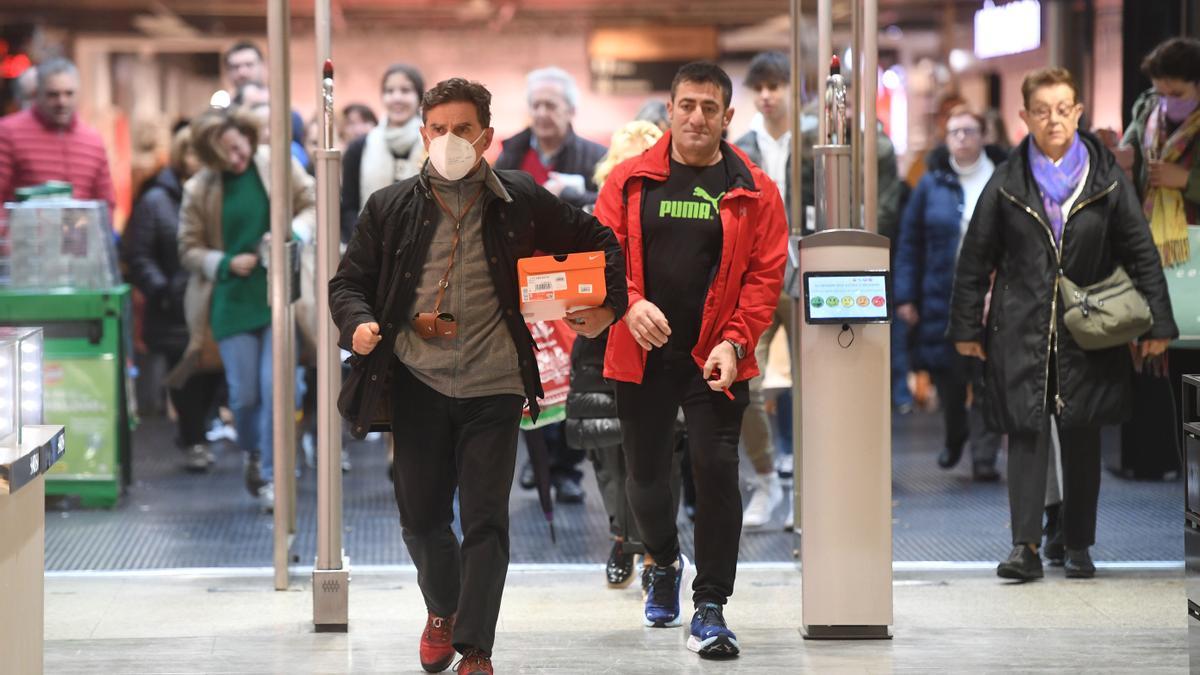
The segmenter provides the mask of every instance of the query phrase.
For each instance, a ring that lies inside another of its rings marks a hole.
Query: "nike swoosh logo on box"
[[[592,255],[588,257],[588,260],[591,261],[596,259],[600,257],[600,255]]]

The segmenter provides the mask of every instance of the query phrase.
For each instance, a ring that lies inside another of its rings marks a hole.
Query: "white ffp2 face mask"
[[[455,181],[460,179],[468,174],[477,161],[474,147],[486,132],[482,132],[472,143],[451,133],[446,133],[431,140],[429,145],[428,152],[430,161],[439,174],[448,180]]]

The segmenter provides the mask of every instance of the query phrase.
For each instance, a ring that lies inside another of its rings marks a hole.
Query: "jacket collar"
[[[723,159],[731,179],[728,191],[729,196],[748,196],[754,198],[760,196],[750,162],[745,152],[722,139],[721,148]],[[669,176],[672,132],[668,130],[656,144],[641,155],[627,178],[641,177],[657,181],[665,181]]]
[[[493,169],[488,161],[483,159],[480,169],[486,172],[485,183],[490,190],[499,198],[506,203],[511,203],[513,199],[505,184],[505,179]],[[425,163],[417,178],[418,186],[427,199],[432,199],[432,186],[430,182],[429,172],[433,168],[427,158]]]
[[[935,148],[927,154],[926,164],[929,170],[944,180],[951,180],[957,182],[957,177],[950,163],[950,154],[948,148],[944,143]],[[998,146],[989,144],[984,146],[983,153],[998,167],[1009,158],[1008,153]]]
[[[1040,210],[1042,201],[1028,160],[1029,144],[1033,142],[1032,135],[1027,135],[1011,153],[1005,167],[1006,174],[1002,183],[1003,189],[1026,205]],[[1080,140],[1084,143],[1089,155],[1089,167],[1085,185],[1080,194],[1080,201],[1085,200],[1096,193],[1106,189],[1117,179],[1114,171],[1115,160],[1096,136],[1082,129],[1078,131]]]
[[[526,127],[525,129],[501,143],[502,151],[516,153],[518,157],[522,157],[532,147],[533,139],[532,127]],[[572,125],[569,126],[561,146],[555,157],[559,165],[563,164],[563,158],[570,156],[577,138]]]

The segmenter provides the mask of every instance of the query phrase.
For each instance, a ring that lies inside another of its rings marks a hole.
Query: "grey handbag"
[[[1063,322],[1078,345],[1085,350],[1096,350],[1110,348],[1131,342],[1147,332],[1153,324],[1153,318],[1148,303],[1142,294],[1137,290],[1125,269],[1119,264],[1110,276],[1101,281],[1086,287],[1080,287],[1064,275],[1060,280],[1060,290],[1064,309]]]

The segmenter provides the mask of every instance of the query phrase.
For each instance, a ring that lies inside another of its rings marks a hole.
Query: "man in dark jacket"
[[[579,104],[579,92],[573,78],[560,68],[548,67],[530,72],[527,76],[527,99],[531,121],[530,126],[502,143],[503,150],[496,161],[495,169],[520,169],[530,174],[536,182],[568,203],[579,208],[595,203],[598,189],[594,181],[595,167],[607,152],[604,146],[577,136],[572,128],[572,121]]]
[[[1051,68],[1029,73],[1022,86],[1025,107],[1020,114],[1031,132],[985,186],[962,244],[952,299],[949,334],[959,353],[985,360],[984,414],[990,428],[1010,434],[1007,469],[1013,550],[996,570],[1002,578],[1029,580],[1044,576],[1039,550],[1048,473],[1054,462],[1050,432],[1055,424],[1061,449],[1061,517],[1065,546],[1063,559],[1068,577],[1089,578],[1096,572],[1088,550],[1094,543],[1100,476],[1099,427],[1124,421],[1130,410],[1132,365],[1128,346],[1084,351],[1064,326],[1059,284],[1064,277],[1084,288],[1108,278],[1120,264],[1153,311],[1153,325],[1137,344],[1143,357],[1158,356],[1177,333],[1160,261],[1136,194],[1114,157],[1095,136],[1077,129],[1082,109],[1073,77],[1065,69]],[[985,296],[992,289],[990,310],[985,314]]]
[[[723,618],[723,607],[733,593],[742,520],[738,475],[738,437],[748,397],[748,381],[760,372],[753,352],[762,333],[771,322],[781,290],[786,257],[787,224],[778,190],[772,181],[739,150],[721,139],[732,117],[732,86],[728,75],[714,63],[696,62],[683,66],[673,79],[670,108],[671,131],[646,152],[617,166],[606,181],[595,211],[600,220],[614,229],[628,257],[630,313],[610,330],[604,375],[616,382],[617,405],[629,474],[628,493],[646,548],[655,561],[644,609],[644,624],[661,627],[681,625],[680,589],[690,564],[680,552],[669,484],[676,417],[681,406],[685,416],[696,494],[696,575],[692,597],[695,607],[687,646],[704,657],[734,657],[741,647]]]
[[[168,370],[175,368],[182,358],[189,341],[189,332],[184,313],[184,296],[190,273],[181,266],[178,255],[178,230],[183,181],[198,170],[199,164],[191,150],[189,129],[185,127],[176,132],[169,152],[169,165],[148,182],[135,204],[121,240],[121,259],[127,269],[127,278],[146,298],[142,324],[143,339],[151,351],[164,356]],[[168,389],[177,417],[177,445],[185,452],[185,467],[192,471],[207,471],[212,464],[213,457],[207,444],[205,425],[223,379],[222,373],[218,372],[193,373],[181,387]]]
[[[579,91],[574,79],[562,68],[548,67],[530,72],[526,78],[526,93],[531,123],[526,129],[503,142],[503,149],[496,162],[496,169],[520,169],[531,175],[535,182],[571,205],[581,208],[595,203],[597,191],[594,176],[596,166],[607,152],[603,146],[577,136],[572,127],[572,121],[579,104]],[[558,502],[580,503],[585,496],[581,484],[582,473],[579,466],[585,458],[585,453],[566,444],[562,422],[525,432],[527,440],[532,435],[543,436],[537,442],[545,445],[549,454],[551,478]],[[521,483],[526,488],[534,486],[532,464],[526,463],[521,472]]]
[[[357,437],[365,434],[384,396],[390,396],[394,454],[393,479],[405,543],[416,567],[429,616],[420,647],[422,666],[433,673],[448,666],[456,649],[463,654],[459,673],[492,672],[490,658],[509,556],[508,507],[522,407],[526,400],[536,420],[541,389],[530,333],[520,314],[515,262],[537,250],[552,253],[605,251],[607,297],[603,306],[568,314],[568,323],[579,333],[593,338],[624,313],[627,301],[623,256],[611,231],[590,216],[562,202],[520,172],[493,170],[481,157],[491,143],[490,94],[482,85],[455,78],[439,83],[422,97],[423,137],[430,158],[421,174],[374,193],[367,201],[339,269],[330,282],[330,304],[342,347],[353,351],[352,366],[361,376],[348,378],[362,387],[344,392],[338,403]],[[458,489],[463,540],[460,545],[452,530],[452,498]]]

